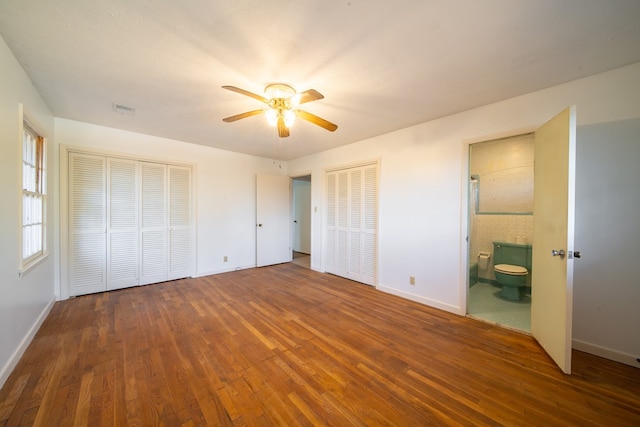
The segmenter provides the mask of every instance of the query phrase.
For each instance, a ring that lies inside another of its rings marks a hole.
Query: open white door
[[[292,261],[291,240],[291,198],[290,180],[289,176],[269,175],[263,175],[257,174],[256,210],[256,265],[259,267]]]
[[[565,373],[571,374],[572,311],[573,299],[573,265],[575,182],[575,160],[576,120],[575,107],[571,106],[538,129],[535,133],[533,245],[531,327],[532,334],[545,350]]]

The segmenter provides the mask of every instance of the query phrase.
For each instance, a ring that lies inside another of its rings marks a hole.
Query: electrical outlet
[[[415,278],[414,276],[410,276],[409,279],[409,284],[411,285],[415,285]]]
[[[228,256],[224,256],[223,260],[224,262],[228,262]]]

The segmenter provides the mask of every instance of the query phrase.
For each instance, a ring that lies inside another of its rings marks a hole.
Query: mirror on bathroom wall
[[[470,145],[471,195],[476,214],[507,215],[533,215],[533,187],[534,135],[531,133],[522,135],[478,143]]]

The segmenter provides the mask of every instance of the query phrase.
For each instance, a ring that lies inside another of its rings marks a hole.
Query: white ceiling
[[[289,160],[465,110],[640,61],[640,0],[359,0],[339,1],[317,0],[1,0],[0,5],[0,32],[55,116],[282,160]],[[265,106],[256,100],[221,88],[230,84],[261,94],[266,83],[287,82],[300,91],[314,87],[326,98],[304,105],[304,109],[340,125],[334,134],[307,122],[296,122],[289,138],[279,139],[261,115],[228,124],[221,121],[225,117]],[[134,116],[123,115],[113,111],[112,102],[137,108]]]

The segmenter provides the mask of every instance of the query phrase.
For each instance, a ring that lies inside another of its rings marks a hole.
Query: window
[[[24,123],[23,130],[22,153],[22,213],[21,218],[22,226],[21,273],[34,265],[46,255],[46,226],[45,222],[46,214],[46,159],[44,138],[36,133],[28,124]]]

